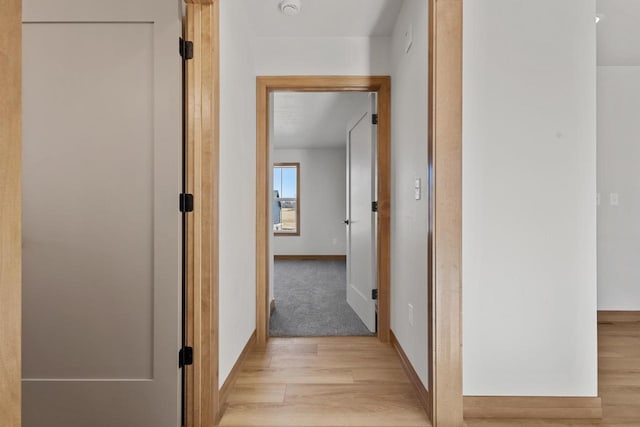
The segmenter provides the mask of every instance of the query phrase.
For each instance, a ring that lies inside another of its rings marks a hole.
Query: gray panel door
[[[181,107],[180,92],[181,65],[176,45],[181,32],[179,10],[174,1],[136,2],[128,10],[110,10],[96,16],[78,16],[77,1],[62,0],[55,10],[38,1],[25,1],[23,68],[24,127],[23,168],[23,423],[24,427],[175,426],[179,424],[179,374],[177,358],[180,341],[180,215],[177,206],[181,175]],[[103,1],[95,2],[97,11],[105,9]]]
[[[372,115],[376,106],[375,95],[371,94],[369,100],[348,126],[347,131],[347,216],[348,220],[347,233],[347,301],[371,332],[376,332],[376,301],[372,299],[372,290],[377,289],[376,266],[376,215],[372,210],[372,202],[376,200],[376,127],[372,122]]]

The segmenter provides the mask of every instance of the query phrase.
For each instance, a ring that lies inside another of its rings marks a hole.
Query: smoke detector
[[[279,8],[282,14],[286,16],[293,16],[299,14],[301,8],[301,4],[300,0],[282,0],[279,4]]]

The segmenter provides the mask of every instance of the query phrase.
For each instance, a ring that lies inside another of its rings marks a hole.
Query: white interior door
[[[376,261],[376,215],[372,209],[372,202],[376,201],[376,171],[376,126],[372,123],[376,105],[375,94],[371,94],[368,103],[362,107],[362,112],[357,115],[348,127],[347,134],[347,275],[347,301],[371,332],[376,332],[376,302],[372,296],[372,291],[377,288]]]
[[[181,177],[181,63],[177,48],[181,29],[179,8],[174,0],[136,1],[24,0],[23,93],[24,134],[23,153],[23,425],[27,427],[176,427],[179,423],[179,373],[177,356],[180,344],[180,215],[177,204]]]

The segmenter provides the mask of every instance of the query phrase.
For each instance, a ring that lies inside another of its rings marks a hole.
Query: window
[[[300,163],[275,163],[273,169],[273,231],[276,236],[296,236],[300,235],[299,175]]]

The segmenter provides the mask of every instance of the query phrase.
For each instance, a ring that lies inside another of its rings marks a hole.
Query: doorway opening
[[[257,77],[257,299],[257,343],[264,344],[269,336],[286,336],[377,335],[383,342],[389,340],[389,300],[390,116],[390,77]],[[314,109],[331,108],[332,126],[320,123],[321,133],[306,129],[303,121],[315,118]],[[343,136],[329,137],[332,131],[338,132]]]
[[[271,185],[273,201],[270,205],[273,230],[271,235],[272,269],[270,276],[270,309],[269,336],[276,337],[335,336],[370,336],[376,333],[377,299],[376,249],[377,245],[377,156],[376,151],[377,135],[376,94],[364,92],[275,92],[270,95],[270,155],[273,173]]]

